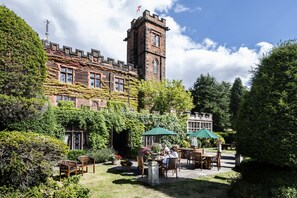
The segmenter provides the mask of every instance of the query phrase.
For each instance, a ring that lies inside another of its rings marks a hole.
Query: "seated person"
[[[164,153],[165,155],[169,155],[170,154],[170,150],[166,144],[164,146]]]
[[[169,157],[172,158],[178,158],[178,152],[177,154],[178,148],[177,146],[174,146],[173,145],[172,150],[170,154],[165,156],[163,160],[163,164],[166,165]]]

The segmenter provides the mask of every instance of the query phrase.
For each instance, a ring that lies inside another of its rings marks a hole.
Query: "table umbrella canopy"
[[[217,135],[206,129],[200,129],[200,130],[193,133],[188,136],[190,137],[194,137],[203,138],[207,138],[218,139],[219,137]]]
[[[145,132],[142,136],[154,136],[169,135],[176,135],[176,133],[168,130],[164,128],[160,127],[155,127],[157,128],[154,128],[150,130]]]

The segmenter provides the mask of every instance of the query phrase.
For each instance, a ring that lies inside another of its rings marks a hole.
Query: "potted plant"
[[[122,159],[120,163],[123,169],[127,169],[128,167],[128,169],[132,166],[132,162],[128,159]]]
[[[151,156],[152,160],[155,160],[157,156],[159,156],[162,149],[162,145],[159,143],[154,143],[151,148],[152,153]]]
[[[117,162],[123,158],[119,155],[114,153],[110,156],[110,159],[113,165],[114,164],[115,165],[119,163]]]

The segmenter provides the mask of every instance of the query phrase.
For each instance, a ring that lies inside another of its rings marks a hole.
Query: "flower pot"
[[[151,156],[152,161],[154,161],[158,158],[159,154],[157,153],[152,153]]]
[[[112,164],[114,165],[118,165],[119,164],[119,160],[112,160]]]

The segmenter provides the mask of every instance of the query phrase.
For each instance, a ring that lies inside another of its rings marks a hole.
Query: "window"
[[[59,101],[70,101],[74,102],[75,105],[76,103],[76,98],[68,96],[58,95],[57,94],[56,99],[57,104]]]
[[[120,92],[124,92],[124,79],[116,78],[115,79],[115,90]]]
[[[90,73],[90,86],[96,88],[100,88],[101,86],[101,75],[99,74],[94,73]]]
[[[155,47],[159,47],[160,41],[160,39],[159,35],[158,35],[154,33],[152,33],[152,45],[157,46]]]
[[[69,83],[73,84],[73,69],[71,68],[61,67],[60,72],[60,82]]]
[[[155,58],[153,62],[154,70],[154,74],[157,74],[158,72],[158,60],[156,59]]]

